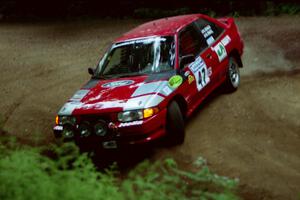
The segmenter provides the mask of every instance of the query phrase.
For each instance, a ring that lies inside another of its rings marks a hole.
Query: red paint
[[[195,20],[200,16],[203,16],[198,14],[193,14],[195,15],[186,15],[171,17],[160,19],[143,24],[126,33],[115,41],[116,42],[120,42],[133,39],[138,38],[153,36],[162,36],[175,35],[181,28]]]

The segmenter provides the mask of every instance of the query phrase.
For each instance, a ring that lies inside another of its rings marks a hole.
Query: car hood
[[[105,80],[92,79],[72,96],[69,100],[60,110],[58,114],[61,115],[68,115],[91,114],[107,112],[119,112],[125,110],[131,110],[147,108],[156,106],[165,99],[165,97],[170,95],[175,90],[168,83],[168,79],[173,75],[169,73],[161,76],[143,76],[124,78]]]

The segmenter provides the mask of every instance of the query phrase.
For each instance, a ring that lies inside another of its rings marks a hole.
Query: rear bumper
[[[166,109],[162,110],[154,116],[143,120],[123,123],[117,122],[108,122],[109,126],[109,130],[107,136],[102,137],[97,135],[93,134],[87,137],[81,137],[75,127],[75,136],[65,140],[74,140],[77,144],[81,145],[90,146],[101,146],[105,148],[111,148],[108,146],[106,147],[105,144],[109,144],[109,142],[117,143],[116,144],[117,147],[125,145],[143,144],[152,142],[162,137],[166,134],[165,128],[166,122]],[[63,126],[55,126],[53,129],[54,133],[57,138],[62,138]],[[114,149],[114,146],[110,147]]]

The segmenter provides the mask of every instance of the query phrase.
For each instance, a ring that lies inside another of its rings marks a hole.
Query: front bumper
[[[165,135],[166,115],[166,109],[163,109],[158,113],[150,118],[138,121],[128,122],[124,123],[116,122],[111,122],[107,121],[108,127],[108,134],[105,136],[98,136],[93,133],[87,137],[80,136],[78,131],[78,127],[75,126],[75,133],[74,137],[65,140],[74,140],[77,144],[87,146],[101,146],[106,149],[117,148],[124,145],[139,144],[144,144],[159,139]],[[53,129],[54,133],[57,138],[63,138],[62,134],[64,127],[62,126],[55,126]]]

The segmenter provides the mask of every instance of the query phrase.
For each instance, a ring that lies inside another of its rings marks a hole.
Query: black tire
[[[172,101],[169,105],[167,111],[167,123],[166,127],[167,135],[166,140],[167,138],[167,144],[174,145],[178,145],[183,143],[184,142],[185,134],[184,120],[179,106],[177,102],[176,101]]]
[[[229,65],[227,69],[226,80],[224,86],[225,84],[225,90],[226,88],[227,92],[233,92],[237,90],[240,84],[240,76],[239,67],[238,63],[234,57],[230,57],[229,60]]]

